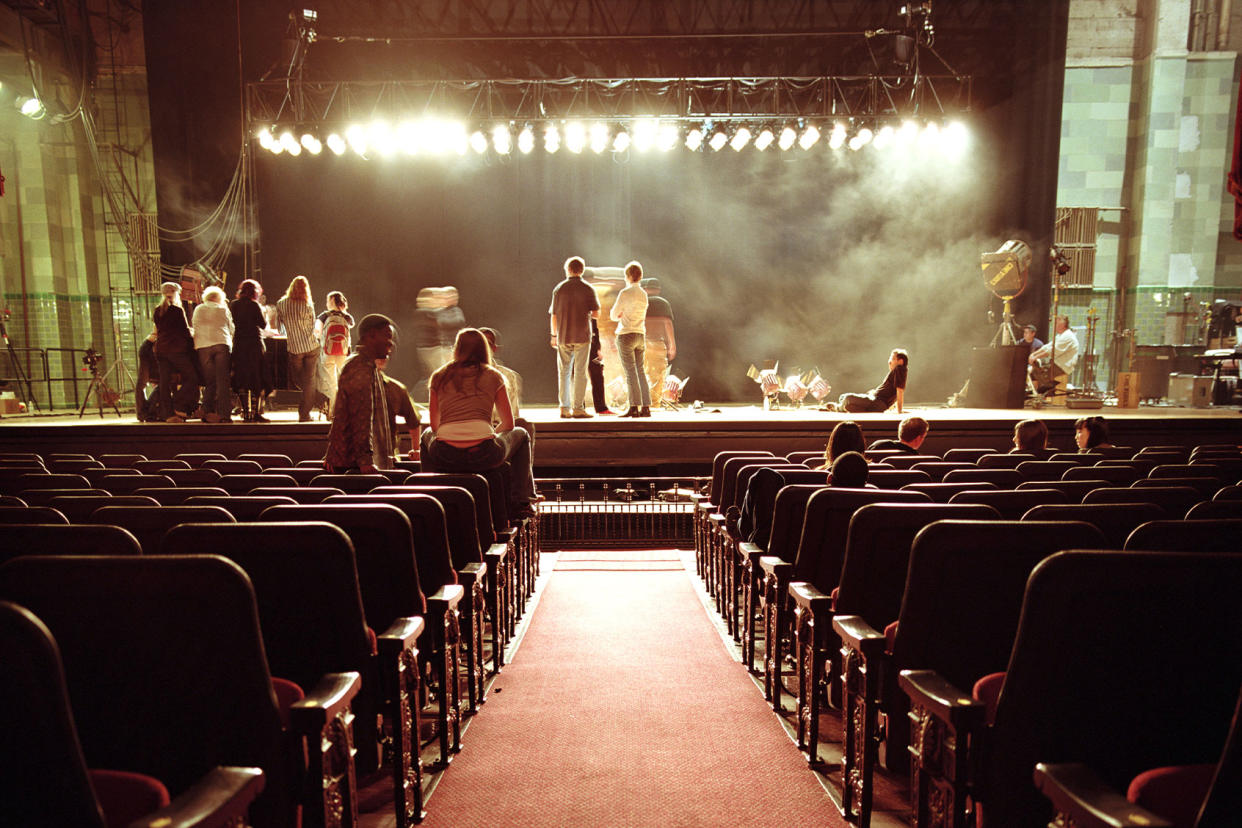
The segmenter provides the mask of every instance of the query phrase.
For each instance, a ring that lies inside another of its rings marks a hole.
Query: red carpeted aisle
[[[431,828],[481,826],[830,826],[845,825],[741,665],[727,654],[685,572],[667,552],[663,571],[653,568],[658,559],[648,555],[641,568],[602,571],[566,557],[551,577],[515,661],[504,669],[482,711],[471,724],[463,747],[430,800],[425,825]]]

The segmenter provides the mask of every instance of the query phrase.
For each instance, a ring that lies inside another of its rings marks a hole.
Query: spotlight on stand
[[[778,374],[779,368],[779,361],[765,361],[765,368],[761,370],[752,364],[747,371],[747,376],[752,379],[758,384],[763,395],[763,404],[764,410],[779,410],[779,394],[782,388],[782,381]]]
[[[790,400],[794,407],[800,407],[803,401],[809,392],[809,388],[801,376],[795,374],[786,378],[783,390]]]
[[[1028,245],[1020,240],[1008,240],[996,252],[981,254],[981,261],[984,283],[993,294],[1003,302],[1003,317],[1000,328],[992,340],[992,346],[1017,344],[1018,338],[1011,309],[1011,301],[1022,293],[1026,287],[1032,253]]]
[[[814,397],[816,401],[822,403],[831,391],[831,385],[816,371],[811,371],[807,383],[809,393]]]
[[[665,379],[661,406],[673,409],[679,409],[681,397],[685,386],[688,383],[689,377],[680,379],[671,373]]]

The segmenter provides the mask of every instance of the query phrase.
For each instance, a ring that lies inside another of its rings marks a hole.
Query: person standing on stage
[[[155,354],[158,367],[160,412],[167,423],[183,423],[197,407],[199,379],[193,338],[181,299],[181,286],[174,282],[164,282],[161,287],[163,301],[154,310],[153,319],[156,330]],[[173,373],[180,374],[180,382],[174,393]]]
[[[1053,341],[1030,353],[1028,360],[1033,366],[1037,361],[1051,356],[1050,383],[1038,389],[1041,394],[1051,393],[1057,404],[1064,404],[1068,386],[1068,381],[1078,361],[1079,343],[1076,335],[1069,325],[1068,316],[1057,316],[1055,320]]]
[[[575,256],[567,259],[564,266],[566,277],[554,290],[549,310],[551,346],[558,352],[558,391],[561,418],[590,418],[585,402],[588,364],[591,340],[591,320],[598,318],[600,305],[594,289],[581,278],[586,265],[582,258]]]
[[[304,275],[297,275],[291,281],[284,295],[276,304],[278,322],[284,328],[287,339],[287,353],[290,381],[295,383],[301,390],[302,394],[299,404],[299,422],[309,422],[315,403],[316,371],[320,348],[315,336],[316,318],[308,281]]]
[[[322,343],[324,370],[326,381],[329,412],[336,393],[336,388],[341,368],[352,352],[350,332],[355,323],[353,318],[348,312],[348,302],[340,291],[331,291],[326,297],[327,309],[317,317],[315,329],[316,339]]]
[[[674,332],[673,315],[670,303],[661,296],[661,284],[657,278],[645,278],[640,284],[648,295],[648,305],[645,320],[645,370],[650,389],[650,404],[658,407],[663,399],[665,382],[671,361],[675,359],[677,350]]]
[[[202,402],[204,423],[231,423],[232,403],[230,389],[230,356],[235,327],[223,289],[213,285],[202,292],[203,302],[194,309],[192,320],[194,342],[204,383]]]
[[[328,447],[323,461],[325,469],[334,473],[343,473],[355,469],[363,473],[374,473],[377,468],[393,468],[393,440],[387,402],[388,396],[377,361],[389,358],[394,348],[395,326],[391,319],[379,314],[368,314],[358,325],[360,343],[356,354],[345,363],[339,380],[335,409],[328,436]]]
[[[619,358],[626,383],[629,407],[622,417],[650,417],[651,394],[646,379],[638,367],[645,364],[645,322],[649,305],[649,297],[641,285],[643,267],[636,261],[632,261],[624,268],[628,285],[617,294],[609,317],[618,323],[616,339]]]
[[[837,410],[854,413],[884,413],[895,403],[899,414],[903,413],[904,395],[907,380],[908,366],[908,355],[904,349],[895,349],[891,352],[888,364],[889,372],[881,385],[871,391],[864,394],[849,393],[840,395]]]
[[[263,335],[268,330],[267,319],[258,301],[262,296],[262,289],[259,283],[252,279],[246,279],[240,285],[230,308],[235,327],[232,360],[232,372],[233,390],[239,394],[243,422],[267,422],[260,412],[260,401],[271,389],[272,383],[265,365]]]

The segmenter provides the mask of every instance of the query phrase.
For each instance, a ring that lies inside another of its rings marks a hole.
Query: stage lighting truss
[[[282,79],[248,84],[247,131],[262,148],[277,154],[319,154],[325,144],[338,157],[348,150],[365,158],[481,154],[510,155],[515,144],[522,153],[532,152],[541,136],[544,151],[604,154],[667,152],[680,145],[691,151],[718,151],[727,145],[739,153],[747,148],[809,151],[825,145],[829,150],[899,147],[940,150],[950,157],[962,155],[970,138],[962,119],[971,110],[971,77],[912,75],[799,78],[750,78],[329,82]]]

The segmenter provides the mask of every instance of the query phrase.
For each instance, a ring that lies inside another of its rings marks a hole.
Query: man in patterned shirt
[[[385,360],[390,357],[394,347],[395,325],[387,316],[371,314],[362,319],[357,328],[360,340],[357,353],[344,363],[339,381],[324,463],[326,469],[337,474],[356,469],[363,473],[374,473],[376,468],[393,468],[392,438],[385,386],[376,360]]]

